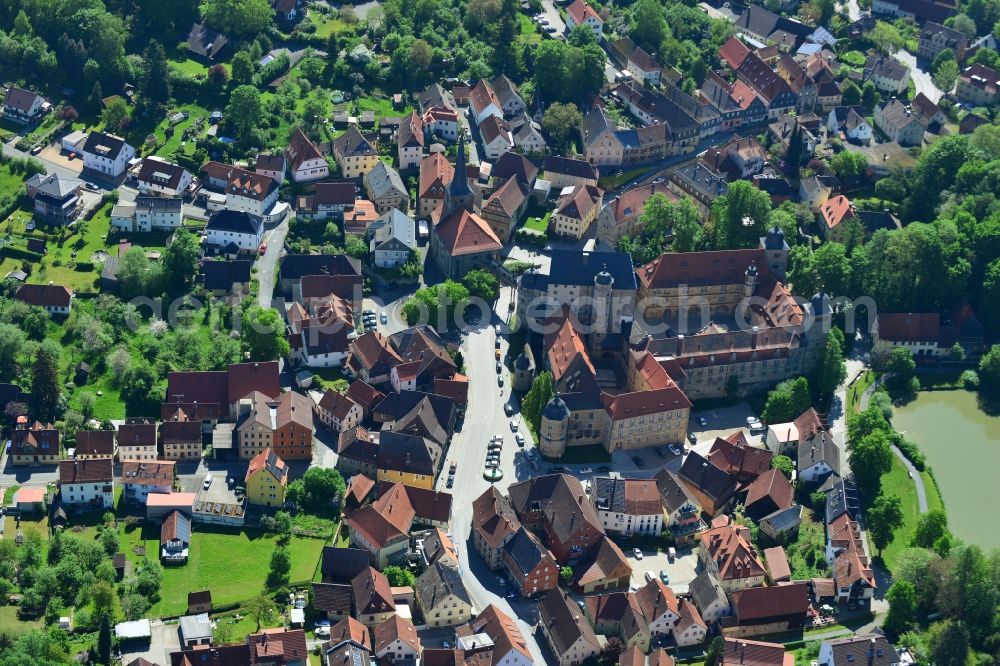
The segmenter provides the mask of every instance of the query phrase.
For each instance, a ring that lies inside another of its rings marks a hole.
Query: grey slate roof
[[[472,601],[462,580],[461,574],[454,568],[446,565],[439,561],[435,563],[416,579],[416,592],[425,614],[432,609],[436,607],[450,596],[454,596],[471,607]]]

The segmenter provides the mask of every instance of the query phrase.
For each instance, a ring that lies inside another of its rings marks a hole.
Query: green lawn
[[[892,469],[882,477],[882,491],[887,495],[895,495],[899,497],[902,503],[902,509],[904,524],[895,531],[893,542],[887,546],[882,555],[885,565],[890,571],[894,569],[897,557],[904,548],[908,547],[916,528],[919,515],[919,510],[915,483],[913,479],[909,478],[907,470],[903,463],[894,455]],[[930,508],[932,503],[928,492],[928,503]],[[936,501],[940,502],[940,496]]]
[[[185,565],[166,567],[161,592],[162,597],[150,611],[150,616],[174,616],[186,612],[188,592],[203,589],[212,589],[214,604],[231,604],[249,599],[260,593],[267,575],[270,557],[275,545],[275,538],[256,531],[214,528],[211,532],[201,525],[193,531],[189,559]],[[292,560],[291,582],[311,581],[324,544],[323,540],[292,537],[290,545]],[[158,548],[159,531],[146,528],[147,550]]]
[[[332,13],[325,13],[314,10],[309,10],[307,19],[310,23],[316,26],[315,36],[326,39],[333,35],[350,30],[350,26]]]
[[[0,166],[0,198],[19,192],[22,187],[24,180],[23,175],[12,173],[8,165],[4,164]]]
[[[110,227],[110,212],[113,204],[108,203],[98,210],[90,220],[78,222],[72,229],[72,234],[64,238],[62,243],[58,243],[58,235],[50,233],[47,248],[48,252],[39,265],[28,278],[28,282],[43,284],[50,282],[70,287],[77,291],[94,293],[98,291],[95,281],[99,274],[99,264],[93,263],[93,255],[97,252],[107,250],[106,241]]]
[[[44,629],[44,623],[41,619],[29,620],[21,620],[18,616],[18,607],[14,606],[4,605],[0,607],[0,627],[6,632],[8,631],[17,634],[26,633],[34,629]]]
[[[621,171],[613,175],[605,176],[599,178],[598,185],[606,191],[610,189],[614,189],[640,176],[645,173],[646,169],[641,168],[625,171]]]
[[[15,495],[21,486],[18,485],[13,485],[8,487],[4,490],[3,501],[4,506],[11,504]]]
[[[519,13],[518,15],[521,31],[520,39],[532,43],[538,43],[542,41],[542,35],[538,27],[532,19],[526,14]]]
[[[862,374],[848,389],[846,398],[847,402],[846,408],[847,416],[858,410],[860,403],[860,399],[866,389],[874,383],[876,376],[873,371],[865,370]]]
[[[199,61],[184,57],[186,58],[180,59],[180,58],[168,61],[170,68],[182,74],[189,76],[196,77],[200,75],[205,76],[208,72],[208,68]]]
[[[551,215],[551,211],[547,211],[540,217],[533,216],[526,218],[524,225],[524,229],[536,232],[543,235],[547,233],[549,219]]]
[[[184,131],[200,118],[205,118],[206,122],[202,126],[200,134],[208,129],[207,117],[211,112],[196,103],[189,103],[172,109],[167,113],[165,118],[157,124],[153,132],[158,140],[157,148],[153,152],[162,157],[169,159],[182,150],[181,142],[184,141]],[[173,134],[167,139],[166,132],[171,125],[168,117],[178,112],[187,112],[189,117],[173,126]],[[192,154],[196,148],[194,140],[187,140],[183,150],[185,154]]]
[[[393,108],[391,98],[384,98],[364,97],[357,100],[358,105],[362,111],[374,111],[377,120],[383,117],[389,117],[404,116],[410,114],[413,109],[410,105],[406,104],[403,108],[397,109]]]

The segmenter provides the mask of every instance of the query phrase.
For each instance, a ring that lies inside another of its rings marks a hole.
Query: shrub
[[[962,372],[959,378],[959,381],[966,390],[975,391],[979,386],[979,377],[976,371],[970,369]]]

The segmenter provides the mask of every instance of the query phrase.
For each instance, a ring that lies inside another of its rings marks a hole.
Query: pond
[[[895,411],[893,426],[918,444],[935,476],[948,514],[950,528],[955,535],[967,543],[974,543],[984,548],[1000,547],[1000,513],[994,510],[990,490],[996,486],[997,473],[1000,468],[1000,417],[989,415],[979,408],[977,393],[963,390],[920,392],[915,400]]]

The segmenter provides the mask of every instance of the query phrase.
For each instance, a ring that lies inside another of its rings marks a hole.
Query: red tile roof
[[[831,198],[821,206],[821,212],[827,229],[832,230],[838,226],[845,220],[854,217],[854,212],[852,203],[845,195],[838,195]]]
[[[719,49],[719,56],[735,71],[740,67],[750,52],[749,48],[734,35],[724,44]]]
[[[17,299],[30,305],[45,307],[69,307],[73,293],[72,289],[64,286],[53,285],[24,284],[17,288],[16,295]]]
[[[442,245],[451,256],[456,256],[488,252],[498,252],[503,249],[503,244],[488,224],[477,214],[463,208],[454,212],[435,229],[435,234]]]
[[[113,479],[113,464],[111,458],[101,458],[99,459],[77,460],[64,460],[59,462],[59,483],[64,484],[100,482],[110,483]]]
[[[602,393],[601,397],[605,407],[613,420],[627,419],[661,412],[689,408],[693,405],[680,388],[672,383],[669,387],[647,391],[625,393],[613,396],[607,393]]]
[[[883,340],[895,342],[936,342],[941,338],[940,325],[940,316],[936,313],[879,313],[877,318],[878,328],[878,337]]]
[[[725,250],[683,253],[666,253],[636,270],[637,276],[641,285],[647,288],[658,289],[672,288],[684,284],[695,286],[707,284],[717,286],[727,284],[744,284],[746,271],[750,265],[756,265],[759,277],[769,273],[764,249],[747,249],[745,250]]]
[[[597,13],[588,3],[583,0],[576,0],[566,8],[567,13],[577,25],[583,24],[588,18],[595,18],[602,26],[604,22]]]

